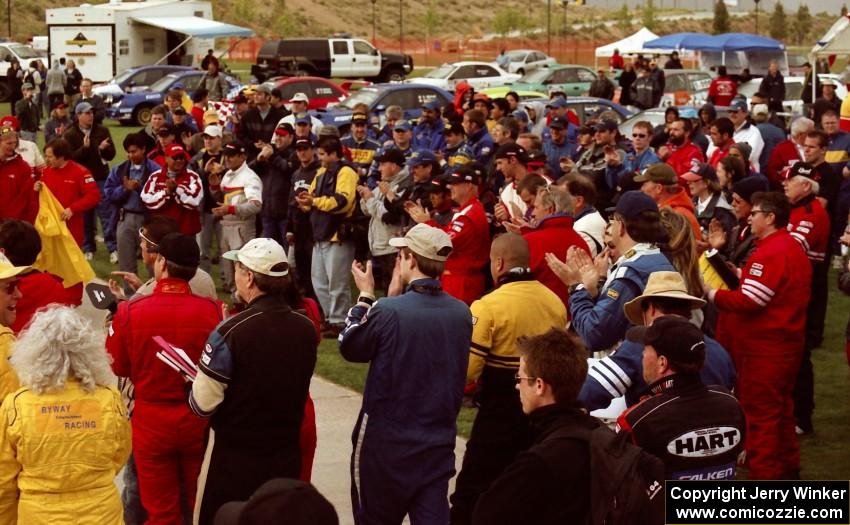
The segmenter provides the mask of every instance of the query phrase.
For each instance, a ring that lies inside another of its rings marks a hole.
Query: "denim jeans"
[[[343,324],[352,305],[350,286],[351,265],[354,259],[354,252],[355,248],[353,242],[332,242],[324,241],[315,243],[313,247],[311,274],[313,284],[316,295],[329,323],[334,324]]]
[[[262,233],[263,237],[270,238],[278,242],[283,247],[285,251],[288,251],[288,245],[286,238],[287,218],[279,219],[266,217],[262,217]]]
[[[117,251],[116,228],[116,224],[117,216],[115,207],[104,198],[103,190],[105,182],[105,181],[96,181],[101,197],[100,201],[96,207],[88,211],[84,212],[84,229],[83,252],[96,252],[96,243],[95,239],[96,229],[96,218],[100,219],[103,235],[108,252],[112,252]]]

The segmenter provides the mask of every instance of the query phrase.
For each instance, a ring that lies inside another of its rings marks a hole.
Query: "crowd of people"
[[[342,358],[370,364],[360,413],[352,433],[351,496],[355,523],[461,523],[574,522],[607,505],[604,493],[590,493],[588,480],[612,475],[591,458],[603,441],[646,455],[644,482],[647,509],[662,479],[733,479],[743,466],[750,479],[800,479],[799,435],[813,433],[814,379],[810,353],[823,345],[830,263],[837,264],[845,292],[850,268],[838,251],[849,245],[850,141],[833,108],[786,122],[778,112],[774,69],[750,101],[735,96],[695,109],[668,108],[662,126],[640,121],[623,137],[615,114],[603,112],[582,122],[558,93],[546,103],[523,103],[515,92],[494,100],[461,83],[451,104],[422,100],[422,118],[408,123],[397,106],[377,116],[358,106],[345,129],[322,124],[307,112],[308,97],[300,92],[285,106],[280,93],[262,86],[241,92],[226,122],[209,106],[219,64],[209,62],[208,79],[190,98],[176,88],[153,110],[150,125],[122,140],[126,160],[116,162],[117,149],[86,93],[75,105],[59,101],[42,156],[19,115],[0,119],[0,350],[0,415],[0,514],[4,522],[36,523],[50,519],[81,523],[229,523],[263,494],[300,491],[324,513],[328,504],[307,485],[280,485],[280,477],[309,483],[316,444],[316,414],[308,391],[321,339],[337,340]],[[89,261],[102,241],[118,269],[108,284],[116,299],[105,336],[77,313],[84,288],[34,268],[42,248],[36,221],[47,189],[59,203],[69,232]],[[460,406],[477,408],[454,491],[448,498]],[[609,428],[588,414],[621,398],[627,407]],[[120,499],[111,479],[123,468],[124,491]],[[638,91],[637,98],[656,106],[656,93]],[[662,71],[652,63],[636,82]]]

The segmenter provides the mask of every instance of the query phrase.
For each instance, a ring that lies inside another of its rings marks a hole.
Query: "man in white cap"
[[[642,375],[642,358],[643,346],[627,339],[610,355],[600,360],[592,362],[578,398],[579,403],[589,411],[606,408],[614,398],[625,396],[626,405],[630,406],[638,402],[642,396],[649,394],[648,387]],[[637,326],[647,326],[660,316],[676,316],[690,320],[692,310],[701,309],[705,304],[704,300],[688,294],[684,279],[677,271],[659,271],[651,274],[643,294],[625,304],[624,311],[630,322]],[[728,353],[715,339],[705,336],[706,351],[704,364],[700,371],[702,382],[707,385],[719,384],[731,390],[735,388],[736,374],[734,365]]]
[[[348,313],[347,325],[339,337],[341,355],[351,362],[371,362],[364,394],[364,402],[352,435],[352,504],[355,523],[400,523],[407,514],[413,523],[449,523],[449,510],[447,501],[448,483],[454,472],[455,422],[462,402],[473,321],[466,305],[443,291],[439,278],[452,248],[450,236],[440,229],[424,224],[417,224],[402,238],[392,238],[388,244],[400,249],[389,296],[376,302],[371,260],[364,265],[354,261],[351,273],[360,292],[357,303]]]
[[[18,276],[32,269],[26,266],[15,266],[0,252],[0,397],[4,397],[18,388],[19,384],[17,376],[9,364],[8,358],[10,357],[12,347],[15,341],[15,337],[10,327],[16,320],[16,305],[22,295],[18,286],[19,282]]]
[[[291,113],[278,121],[278,126],[284,123],[288,123],[294,127],[298,118],[308,114],[309,99],[307,95],[301,92],[294,94],[289,101]],[[311,125],[311,129],[314,134],[318,135],[323,125],[321,121],[314,116],[310,115]]]
[[[222,322],[209,337],[189,399],[190,406],[197,416],[211,418],[207,450],[199,479],[194,523],[211,523],[218,508],[226,502],[247,499],[268,480],[279,477],[298,478],[301,470],[300,429],[317,354],[317,333],[312,321],[291,309],[281,296],[292,285],[286,253],[280,244],[269,238],[255,238],[236,250],[221,255],[234,263],[236,291],[247,306],[244,311]]]
[[[214,261],[213,252],[219,252],[218,247],[221,242],[222,234],[221,221],[216,219],[212,212],[217,203],[211,192],[211,186],[219,186],[223,175],[227,170],[223,152],[224,134],[222,127],[218,125],[216,117],[216,122],[205,127],[202,134],[203,147],[189,162],[190,168],[200,176],[204,195],[201,205],[201,221],[202,229],[199,235],[199,242],[201,249],[201,260],[200,267],[209,273]]]

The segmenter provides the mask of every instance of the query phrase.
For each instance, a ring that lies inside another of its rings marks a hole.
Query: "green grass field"
[[[850,433],[850,372],[845,353],[845,329],[850,313],[850,299],[833,287],[830,291],[830,296],[824,347],[815,351],[813,356],[816,378],[816,401],[817,407],[814,418],[815,434],[801,438],[803,475],[807,479],[850,479],[850,455],[845,439]],[[368,365],[348,363],[341,358],[335,340],[324,340],[320,346],[316,373],[333,382],[362,392]],[[140,128],[120,125],[113,121],[105,121],[118,150],[117,162],[125,160],[121,144],[124,137]],[[115,266],[110,264],[104,249],[99,249],[93,265],[98,277],[107,278]],[[458,423],[461,434],[467,437],[476,411],[464,408],[459,416]],[[8,105],[3,104],[1,114],[8,114]],[[212,273],[218,285],[218,271],[215,267]],[[835,275],[831,275],[830,283],[836,283]],[[43,137],[39,137],[39,144],[43,146]]]

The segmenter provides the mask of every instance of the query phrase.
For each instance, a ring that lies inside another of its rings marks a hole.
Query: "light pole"
[[[547,53],[550,57],[552,53],[551,50],[551,0],[547,0]]]
[[[404,54],[404,47],[403,24],[403,4],[404,0],[399,0],[399,30],[400,52],[402,54]]]
[[[376,32],[376,4],[377,0],[371,0],[372,10],[372,43],[377,49]]]
[[[755,6],[755,16],[756,14],[755,23],[755,34],[759,35],[759,1],[761,0],[754,0]]]
[[[11,0],[7,0],[7,24],[8,36],[10,42],[12,39],[11,18]]]

